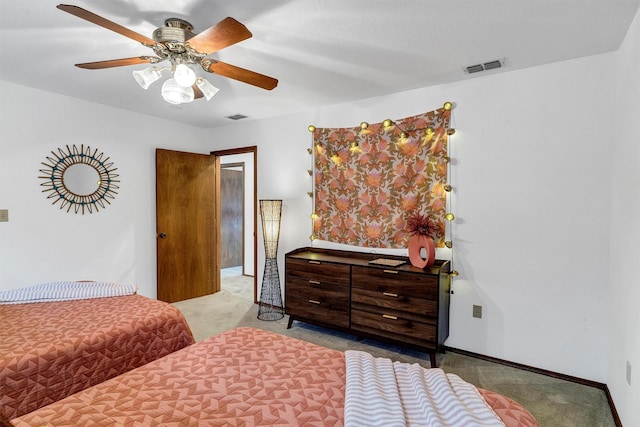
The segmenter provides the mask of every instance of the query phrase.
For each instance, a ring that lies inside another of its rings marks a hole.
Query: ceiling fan
[[[165,26],[155,29],[151,39],[147,37],[75,5],[58,4],[57,8],[134,40],[153,50],[156,56],[143,56],[85,63],[75,64],[78,68],[89,69],[99,69],[140,64],[159,64],[168,60],[169,65],[163,68],[154,66],[145,70],[133,72],[135,80],[145,89],[152,83],[161,77],[162,71],[169,69],[173,76],[163,84],[162,95],[166,101],[175,104],[185,103],[204,96],[208,100],[219,90],[203,78],[196,75],[189,65],[200,65],[204,71],[240,81],[269,91],[277,86],[278,80],[268,76],[207,57],[208,55],[251,37],[251,32],[241,23],[230,17],[224,19],[215,25],[198,34],[192,33],[193,27],[188,21],[177,18],[165,19]]]

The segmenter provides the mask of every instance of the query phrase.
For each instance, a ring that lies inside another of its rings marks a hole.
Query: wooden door
[[[219,216],[215,202],[219,184],[215,171],[219,161],[217,156],[156,149],[156,213],[157,235],[157,299],[168,302],[174,302],[219,292],[218,241],[216,237],[216,220]]]
[[[243,255],[244,251],[244,171],[242,162],[237,164],[221,165],[220,174],[220,199],[221,221],[220,233],[221,239],[221,268],[235,267],[244,265]]]

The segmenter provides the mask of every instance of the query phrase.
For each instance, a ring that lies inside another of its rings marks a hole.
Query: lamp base
[[[267,258],[265,262],[265,268],[261,290],[259,304],[259,311],[257,317],[259,320],[270,321],[275,321],[284,318],[284,310],[283,306],[279,275],[276,258]]]

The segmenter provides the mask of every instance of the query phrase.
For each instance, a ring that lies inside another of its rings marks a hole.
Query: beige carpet
[[[537,419],[541,427],[569,426],[574,427],[604,427],[615,426],[604,392],[598,389],[569,382],[477,359],[452,352],[437,356],[438,366],[448,372],[454,373],[477,386],[506,395],[526,407]],[[378,343],[372,340],[359,341],[352,335],[340,333],[295,321],[291,329],[287,329],[288,316],[278,321],[265,322],[257,319],[258,306],[253,303],[253,277],[240,276],[237,269],[223,270],[221,293],[174,303],[184,313],[197,341],[239,326],[250,326],[279,333],[338,350],[354,349],[368,351],[378,357],[388,357],[392,359],[429,366],[428,354]]]

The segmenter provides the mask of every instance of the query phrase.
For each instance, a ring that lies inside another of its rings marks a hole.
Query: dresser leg
[[[436,360],[436,356],[435,351],[431,351],[433,352],[429,352],[429,353],[431,368],[435,368],[437,367]]]
[[[287,329],[289,329],[293,326],[292,325],[294,318],[291,314],[288,321]]]

